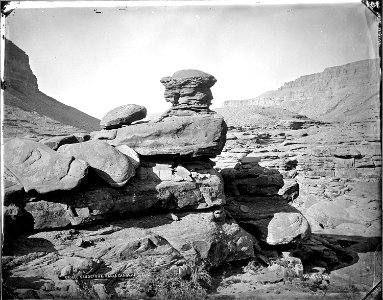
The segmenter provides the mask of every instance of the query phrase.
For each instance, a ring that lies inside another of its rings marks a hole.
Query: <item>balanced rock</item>
[[[203,114],[199,115],[186,117],[169,117],[157,122],[152,122],[139,124],[135,124],[117,129],[117,134],[114,140],[108,140],[108,143],[114,146],[126,145],[134,149],[138,154],[150,156],[157,155],[178,155],[195,157],[200,156],[214,157],[220,153],[225,145],[227,128],[226,124],[222,116],[215,114]]]
[[[120,128],[123,125],[128,125],[134,122],[145,118],[147,114],[146,108],[140,105],[132,104],[128,104],[126,105],[120,106],[108,112],[102,119],[100,123],[101,128],[106,129]]]
[[[23,186],[25,191],[35,190],[40,193],[45,193],[57,190],[70,190],[79,185],[87,173],[88,164],[83,161],[74,158],[70,156],[61,155],[47,146],[30,140],[15,138],[5,143],[4,148],[4,164],[8,169],[18,180]]]
[[[223,117],[208,109],[213,98],[210,89],[217,80],[211,75],[197,70],[182,70],[177,72],[171,77],[162,78],[161,81],[166,87],[165,96],[166,100],[172,102],[172,108],[166,112],[158,119],[154,121],[138,123],[116,129],[117,132],[114,138],[108,137],[107,142],[115,147],[123,145],[129,146],[140,155],[150,156],[159,155],[182,156],[190,156],[195,157],[199,156],[214,157],[221,153],[226,141],[227,126]]]
[[[170,77],[165,77],[161,79],[161,83],[165,86],[166,89],[164,94],[166,101],[171,102],[173,109],[208,109],[213,98],[210,88],[215,84],[216,80],[213,75],[197,70],[179,70]]]
[[[73,156],[87,162],[94,171],[102,178],[112,186],[117,187],[125,185],[130,178],[134,175],[134,168],[128,157],[104,141],[98,140],[93,140],[77,144],[64,145],[59,148],[57,152]]]

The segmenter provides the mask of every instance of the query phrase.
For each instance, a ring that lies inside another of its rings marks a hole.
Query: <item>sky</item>
[[[161,77],[170,76],[180,69],[196,69],[212,74],[218,82],[211,88],[214,98],[212,107],[221,107],[224,100],[237,100],[253,98],[269,90],[273,90],[301,76],[320,72],[329,67],[365,59],[378,57],[376,17],[361,3],[278,5],[194,5],[172,6],[170,2],[155,6],[140,6],[138,2],[133,6],[70,8],[16,8],[6,19],[5,35],[28,54],[31,67],[38,80],[39,90],[65,104],[72,106],[97,118],[101,118],[110,110],[118,106],[128,104],[139,104],[145,106],[150,114],[163,112],[171,105],[162,97],[165,89],[160,82]]]

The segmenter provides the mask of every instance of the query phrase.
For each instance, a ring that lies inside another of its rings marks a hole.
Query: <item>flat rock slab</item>
[[[159,122],[152,122],[128,126],[117,129],[117,135],[115,139],[107,142],[115,146],[126,145],[134,149],[138,154],[148,156],[159,155],[190,156],[194,157],[201,156],[214,157],[220,154],[225,144],[227,128],[226,124],[222,116],[215,114],[213,115],[203,115],[191,117],[172,117],[166,118]]]
[[[140,105],[132,104],[128,104],[126,105],[120,106],[108,112],[102,119],[100,123],[101,128],[106,129],[118,128],[124,125],[128,125],[134,122],[145,118],[147,114],[146,108]]]
[[[102,178],[112,186],[117,187],[124,186],[134,174],[134,169],[128,157],[104,141],[98,140],[94,140],[77,144],[65,145],[61,146],[58,150],[59,153],[65,154],[86,161],[95,172]]]
[[[23,186],[26,192],[34,190],[40,193],[45,193],[60,190],[71,190],[80,184],[82,180],[87,174],[88,163],[74,158],[70,156],[66,156],[58,153],[47,146],[30,140],[17,138],[9,141],[4,145],[4,164]]]
[[[304,211],[305,215],[315,231],[331,234],[341,234],[346,236],[350,235],[373,236],[381,236],[381,202],[378,197],[374,199],[363,199],[357,198],[357,201],[349,201],[346,197],[342,197],[338,197],[336,201],[322,201],[314,204]]]
[[[67,279],[63,276],[76,276],[88,274],[109,275],[133,274],[129,279],[116,280],[115,278],[93,279],[84,280],[93,292],[93,285],[108,285],[107,290],[119,298],[130,299],[145,298],[145,282],[150,278],[158,278],[158,276],[177,278],[180,266],[194,266],[204,262],[207,268],[220,265],[226,262],[254,257],[253,238],[232,219],[225,220],[219,223],[215,222],[211,211],[196,213],[187,213],[179,214],[180,221],[170,221],[166,214],[143,217],[111,223],[107,225],[99,225],[77,230],[66,230],[41,232],[16,238],[7,246],[7,253],[2,258],[2,264],[7,271],[6,284],[12,287],[17,295],[27,288],[41,299],[52,297],[62,299],[82,299],[81,290],[78,285],[80,281]],[[175,270],[175,274],[169,273]]]

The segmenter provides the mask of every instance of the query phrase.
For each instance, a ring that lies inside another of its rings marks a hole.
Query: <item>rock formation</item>
[[[44,297],[53,292],[58,296],[69,294],[75,297],[81,296],[73,284],[57,281],[57,277],[76,276],[92,273],[110,275],[132,266],[137,273],[134,280],[138,282],[160,268],[164,273],[175,269],[181,277],[190,275],[190,266],[214,267],[229,261],[254,257],[253,244],[257,243],[254,237],[241,228],[223,208],[225,202],[224,183],[211,158],[219,154],[225,145],[227,127],[222,117],[208,110],[212,97],[209,89],[215,81],[213,77],[202,72],[192,73],[181,71],[172,79],[175,86],[180,87],[183,100],[175,105],[175,109],[193,112],[188,115],[163,115],[161,120],[136,124],[119,117],[108,123],[102,131],[92,133],[92,141],[78,139],[71,136],[54,138],[43,141],[46,145],[26,139],[14,139],[7,142],[7,164],[9,168],[5,194],[5,236],[7,253],[13,253],[6,261],[10,282],[15,288],[16,293],[22,293],[24,283],[11,280],[17,276],[27,278],[33,270],[44,277],[43,289],[31,284],[32,292]],[[50,179],[49,175],[65,179],[64,173],[56,175],[60,170],[53,164],[62,160],[89,167],[89,173],[78,186],[63,187]],[[39,257],[44,261],[39,271],[35,271],[36,261],[27,262],[24,245],[31,252],[38,251],[33,240],[39,240],[42,235],[48,244],[53,244],[60,249],[52,258],[49,252]],[[135,296],[141,292],[133,288],[126,292],[120,281],[113,286],[114,294],[125,296]],[[44,179],[41,185],[31,187],[19,179],[28,175],[34,180],[36,171]],[[13,150],[20,143],[33,146],[31,151],[16,156]],[[111,221],[117,218],[121,219],[108,228],[97,227],[96,221]],[[104,296],[109,293],[103,284],[94,284],[94,291]],[[14,259],[21,261],[28,268],[21,270]],[[44,164],[41,169],[36,169],[40,158]],[[52,159],[43,153],[41,149],[50,154]],[[68,256],[70,251],[75,251],[76,255]],[[11,236],[25,232],[21,237]],[[32,188],[38,193],[29,193]],[[79,228],[68,230],[68,226]],[[22,175],[18,173],[20,169],[24,170]]]
[[[216,80],[213,76],[207,73],[196,70],[182,70],[175,73],[170,77],[165,77],[161,79],[161,82],[166,88],[164,95],[166,100],[172,104],[172,110],[180,110],[184,109],[189,110],[207,110],[211,104],[213,97],[210,88],[215,84]]]
[[[165,100],[172,102],[172,108],[163,114],[159,120],[148,122],[141,122],[140,124],[124,125],[122,127],[112,131],[108,130],[104,130],[98,133],[93,133],[94,138],[102,139],[106,139],[111,145],[116,146],[126,145],[135,150],[138,154],[146,156],[166,155],[175,157],[179,156],[200,157],[198,156],[214,157],[220,153],[224,146],[226,138],[227,127],[223,117],[208,109],[213,98],[210,88],[217,81],[212,75],[196,70],[182,70],[177,72],[171,77],[162,78],[161,81],[166,87],[165,94]]]

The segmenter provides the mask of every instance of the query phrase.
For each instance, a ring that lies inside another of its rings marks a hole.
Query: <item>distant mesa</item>
[[[242,100],[230,100],[224,102],[224,107],[244,107],[249,106],[278,107],[316,119],[324,121],[363,121],[368,120],[373,121],[379,119],[380,114],[379,99],[379,83],[380,79],[379,64],[379,59],[369,59],[338,66],[326,68],[323,72],[309,75],[302,76],[295,80],[286,83],[277,90],[266,92],[259,96],[252,99]]]
[[[100,123],[101,128],[106,129],[112,129],[121,127],[124,125],[129,125],[134,122],[143,119],[147,116],[147,109],[141,105],[133,104],[128,104],[126,105],[120,106],[108,112],[102,119]]]

